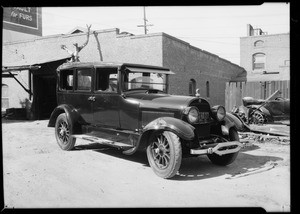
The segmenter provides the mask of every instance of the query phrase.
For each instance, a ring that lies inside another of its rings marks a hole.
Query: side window
[[[77,81],[76,90],[85,91],[90,91],[91,89],[91,82],[92,70],[90,69],[78,69],[77,71],[76,69]]]
[[[194,79],[190,79],[189,84],[189,94],[190,96],[194,96],[196,92],[196,81]]]
[[[117,92],[117,69],[98,68],[96,71],[96,86],[95,90],[97,91],[108,92]]]
[[[210,96],[210,90],[209,81],[206,81],[206,97],[209,98]]]
[[[60,85],[60,90],[73,90],[73,70],[61,70],[60,73],[60,82],[59,87]]]

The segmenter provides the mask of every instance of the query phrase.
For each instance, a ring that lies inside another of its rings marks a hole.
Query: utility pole
[[[143,7],[144,11],[144,25],[137,25],[137,27],[144,27],[144,33],[147,34],[148,28],[147,30],[147,26],[152,26],[154,25],[150,24],[147,25],[147,21],[149,20],[146,19],[146,15],[145,6]]]

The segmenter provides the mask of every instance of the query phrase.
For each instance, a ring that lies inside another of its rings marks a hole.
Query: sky
[[[147,23],[153,25],[148,27],[148,34],[163,32],[187,42],[191,45],[219,56],[240,66],[240,37],[245,37],[247,32],[247,24],[251,24],[255,28],[260,28],[269,34],[290,33],[290,3],[276,3],[265,3],[261,5],[233,6],[151,6],[145,7]],[[77,26],[86,28],[86,24],[92,25],[91,30],[101,30],[115,28],[119,28],[121,33],[125,31],[137,35],[144,34],[144,27],[137,27],[144,24],[143,20],[144,16],[144,8],[141,6],[128,7],[121,6],[117,7],[42,7],[42,14],[43,36],[58,34],[65,34]]]

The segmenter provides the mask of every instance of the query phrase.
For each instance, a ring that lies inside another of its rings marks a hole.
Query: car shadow
[[[5,124],[18,123],[30,123],[33,121],[27,120],[22,120],[8,119],[2,118],[1,122],[3,123],[1,124]]]
[[[238,157],[236,159],[232,164],[225,166],[219,166],[212,163],[211,162],[206,155],[202,156],[191,157],[182,159],[181,167],[180,168],[176,175],[169,180],[183,181],[190,180],[199,180],[222,176],[225,176],[226,179],[233,179],[241,177],[248,176],[265,171],[270,170],[276,166],[278,161],[282,161],[283,159],[279,157],[273,156],[262,156],[244,153],[247,151],[255,150],[261,148],[257,145],[253,145],[248,147],[244,147],[239,153]],[[91,150],[126,160],[136,162],[142,164],[143,166],[150,167],[148,163],[147,157],[145,152],[138,152],[134,154],[129,156],[122,153],[122,151],[115,148],[99,144],[100,143],[91,143],[91,144],[75,146],[75,150],[79,151],[82,150]]]
[[[221,176],[225,176],[226,179],[233,179],[248,176],[270,170],[277,166],[278,162],[284,159],[279,157],[273,156],[264,156],[249,154],[244,152],[255,150],[261,148],[257,145],[250,145],[252,146],[242,148],[239,153],[235,161],[227,166],[219,166],[212,163],[207,156],[201,156],[183,159],[181,166],[177,174],[173,179],[176,180],[197,180],[204,179]]]
[[[149,166],[147,158],[145,153],[143,152],[137,152],[133,155],[126,155],[122,153],[122,150],[109,146],[104,145],[97,143],[89,143],[91,144],[79,145],[75,146],[74,149],[75,151],[86,150],[92,150],[96,152],[101,152],[99,153],[105,154],[119,158],[121,158],[125,160],[137,162],[144,165],[145,166]]]

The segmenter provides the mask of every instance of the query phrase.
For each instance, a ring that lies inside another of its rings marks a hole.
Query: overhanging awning
[[[38,67],[35,66],[38,66],[42,64],[53,62],[57,61],[70,59],[72,57],[52,57],[48,58],[40,58],[28,60],[24,60],[13,62],[3,62],[2,68],[2,72],[5,69],[10,68],[10,70],[34,70]]]
[[[168,74],[175,74],[175,73],[169,70],[157,69],[148,68],[132,67],[126,66],[126,68],[132,72],[150,73]]]
[[[30,84],[29,85],[29,89],[28,89],[14,76],[18,76],[15,74],[11,72],[16,71],[28,70],[32,71],[33,70],[37,70],[41,68],[41,65],[39,64],[43,64],[57,61],[61,60],[65,60],[70,58],[71,57],[67,57],[59,58],[58,57],[54,58],[41,60],[33,61],[29,64],[27,64],[28,62],[21,61],[13,63],[7,63],[3,66],[2,67],[2,78],[12,78],[16,80],[16,81],[28,94],[33,95]],[[29,76],[30,74],[30,72],[29,71]]]
[[[25,65],[21,66],[3,66],[2,69],[2,73],[7,72],[19,70],[19,71],[22,70],[36,70],[40,68],[42,66],[34,65]]]

